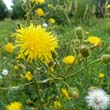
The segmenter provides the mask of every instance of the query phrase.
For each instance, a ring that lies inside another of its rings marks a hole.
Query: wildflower
[[[106,8],[109,9],[110,8],[110,4],[108,4]]]
[[[8,75],[8,71],[9,70],[5,69],[2,71],[2,75],[7,76]]]
[[[19,66],[15,65],[14,68],[16,70],[20,69],[19,68]]]
[[[54,18],[50,18],[49,21],[50,24],[55,24],[55,19]]]
[[[31,0],[32,3],[34,3],[34,2],[38,4],[38,3],[41,4],[45,3],[45,0]]]
[[[89,32],[87,31],[86,30],[85,35],[89,35]]]
[[[54,105],[55,109],[60,109],[62,106],[60,102],[58,101],[54,101]]]
[[[6,107],[7,109],[8,110],[22,110],[23,106],[22,106],[21,102],[13,102]]]
[[[41,17],[45,15],[43,9],[42,8],[38,8],[36,11],[37,15]]]
[[[97,45],[100,45],[101,41],[102,40],[98,37],[94,36],[89,36],[87,40],[89,43]]]
[[[105,77],[105,74],[103,73],[99,73],[99,78],[101,78],[101,79]]]
[[[75,57],[71,55],[68,56],[63,58],[63,62],[66,64],[70,64],[70,65],[74,63],[75,59]]]
[[[94,109],[95,110],[103,110],[107,109],[108,106],[110,101],[109,97],[107,95],[104,90],[100,89],[95,89],[90,91],[89,92],[87,97],[86,95],[86,100],[88,104],[88,106]]]
[[[28,81],[31,81],[32,79],[32,75],[30,71],[27,71],[25,77]]]
[[[43,23],[42,25],[45,29],[46,27],[47,29],[48,25],[47,23]]]
[[[18,29],[16,33],[15,32],[16,40],[17,45],[16,46],[20,47],[18,58],[24,58],[26,57],[28,62],[29,61],[30,61],[34,59],[39,59],[44,62],[44,60],[46,64],[47,63],[51,61],[52,59],[53,61],[52,52],[55,53],[57,52],[55,50],[58,46],[58,41],[56,37],[51,34],[51,32],[47,32],[44,28],[41,27],[41,25],[39,25],[36,27],[32,24],[29,26],[24,28]]]
[[[14,49],[14,48],[13,44],[9,42],[9,43],[6,44],[5,49],[7,52],[12,53]]]
[[[70,99],[67,89],[63,88],[62,87],[61,91],[64,96],[69,100]]]

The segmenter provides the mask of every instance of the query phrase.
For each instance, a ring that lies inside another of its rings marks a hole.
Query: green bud
[[[82,39],[84,38],[84,32],[82,28],[80,27],[76,27],[75,30],[76,37],[81,40]]]
[[[88,57],[90,55],[90,51],[88,47],[86,45],[82,45],[80,48],[80,53],[81,53],[83,57]]]
[[[102,54],[101,61],[104,62],[106,64],[110,62],[110,54],[104,54],[103,56]]]
[[[74,48],[77,50],[79,50],[80,46],[80,41],[78,40],[74,40]]]
[[[80,98],[79,97],[79,90],[76,88],[69,88],[69,92],[70,96],[76,99]]]
[[[97,89],[97,87],[93,86],[92,86],[87,89],[90,91]]]

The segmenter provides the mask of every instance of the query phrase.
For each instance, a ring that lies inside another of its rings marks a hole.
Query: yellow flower
[[[101,39],[99,37],[93,36],[89,36],[87,40],[89,43],[99,45],[101,44]]]
[[[105,76],[105,74],[103,73],[99,73],[99,78],[104,78]]]
[[[16,70],[20,69],[19,68],[19,66],[15,65],[14,68]]]
[[[75,57],[71,55],[63,58],[63,62],[66,64],[70,64],[70,65],[74,63],[75,59]]]
[[[44,62],[47,63],[48,63],[53,60],[52,53],[56,53],[55,49],[58,48],[58,41],[56,37],[52,35],[52,33],[51,32],[47,32],[46,29],[41,27],[41,25],[39,25],[36,27],[32,24],[29,26],[24,28],[18,29],[16,33],[14,34],[16,38],[16,41],[17,45],[20,49],[18,55],[19,53],[18,58],[25,58],[26,56],[27,60],[28,61],[32,61],[34,59],[39,59]]]
[[[60,102],[58,101],[54,101],[54,105],[55,109],[60,109],[62,106]]]
[[[87,31],[86,30],[85,35],[89,35],[89,32]]]
[[[28,81],[31,81],[33,76],[32,75],[30,71],[27,71],[25,77]]]
[[[9,43],[6,44],[5,49],[7,52],[12,53],[14,49],[14,48],[13,44],[9,42]]]
[[[7,109],[8,110],[22,110],[23,107],[21,103],[19,102],[13,102],[6,107]]]
[[[65,88],[62,88],[61,91],[64,96],[69,100],[70,98],[68,92]]]
[[[110,4],[108,4],[106,8],[108,8],[106,9],[110,8]]]
[[[32,3],[36,2],[34,3],[40,3],[41,4],[45,3],[45,0],[31,0]]]
[[[49,21],[49,23],[54,24],[55,24],[55,19],[54,18],[50,18]]]
[[[38,8],[36,11],[37,15],[41,17],[45,15],[43,9],[42,8]]]

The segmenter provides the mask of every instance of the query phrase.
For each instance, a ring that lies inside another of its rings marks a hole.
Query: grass
[[[16,22],[18,21],[14,21],[10,19],[5,19],[4,21],[0,21],[0,41],[7,40],[7,38],[9,38],[14,30],[15,30],[16,26]]]

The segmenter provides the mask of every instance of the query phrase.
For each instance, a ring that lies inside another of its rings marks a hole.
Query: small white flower
[[[45,29],[46,27],[47,29],[48,25],[47,23],[43,23],[42,25]]]
[[[2,75],[6,76],[7,74],[8,76],[8,71],[9,70],[5,69],[2,71]]]
[[[86,100],[88,104],[88,106],[94,109],[95,110],[104,110],[108,108],[108,106],[110,103],[109,104],[110,101],[109,97],[108,96],[104,90],[100,89],[96,89],[92,90],[88,92],[88,96],[86,96]]]

